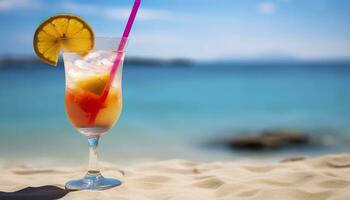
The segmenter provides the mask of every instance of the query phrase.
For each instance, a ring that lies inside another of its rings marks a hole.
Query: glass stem
[[[89,157],[88,174],[91,175],[100,175],[100,171],[98,163],[98,156],[97,149],[99,140],[99,136],[93,136],[88,138],[89,150]]]

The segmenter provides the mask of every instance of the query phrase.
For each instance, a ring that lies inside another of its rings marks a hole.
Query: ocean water
[[[265,157],[266,153],[252,154],[207,148],[202,144],[228,134],[234,135],[246,131],[258,131],[274,128],[289,128],[322,135],[326,138],[327,147],[314,149],[293,149],[281,154],[316,154],[346,152],[350,152],[350,63],[344,62],[260,62],[222,63],[198,63],[191,66],[137,66],[125,65],[123,76],[123,111],[120,119],[114,128],[102,137],[99,149],[102,160],[114,162],[131,162],[144,160],[180,158],[196,160],[232,160],[238,157]],[[0,135],[0,162],[33,162],[37,163],[50,162],[79,163],[87,159],[87,141],[85,137],[77,133],[67,119],[64,107],[64,75],[63,66],[52,68],[44,66],[30,66],[26,68],[14,67],[0,69]],[[279,155],[279,152],[266,155]]]

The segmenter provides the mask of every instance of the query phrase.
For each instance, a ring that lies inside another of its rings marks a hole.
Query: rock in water
[[[289,130],[272,130],[268,131],[264,131],[260,133],[256,134],[250,134],[240,135],[231,139],[221,141],[220,143],[234,149],[250,150],[273,149],[278,149],[291,146],[298,145],[307,145],[311,143],[311,139],[307,134]]]

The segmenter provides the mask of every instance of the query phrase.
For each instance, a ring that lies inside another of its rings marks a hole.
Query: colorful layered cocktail
[[[109,78],[109,74],[102,74],[82,76],[74,81],[68,81],[70,75],[67,73],[67,80],[65,100],[66,104],[66,112],[73,125],[82,133],[88,136],[98,136],[110,129],[119,118],[122,108],[122,98],[121,87],[119,83],[117,83],[110,88],[110,92],[105,100],[101,102],[101,96],[104,88]]]
[[[120,180],[105,178],[101,174],[97,162],[97,147],[100,136],[108,131],[118,120],[122,110],[122,90],[121,84],[124,56],[125,51],[117,53],[121,55],[118,68],[112,80],[110,73],[117,55],[115,50],[120,43],[120,39],[114,38],[106,38],[96,37],[94,48],[82,56],[83,53],[77,52],[63,51],[65,70],[66,83],[65,98],[66,112],[71,122],[78,132],[88,136],[90,151],[90,158],[88,172],[84,178],[70,181],[66,183],[66,188],[75,190],[86,189],[106,189],[121,184]]]

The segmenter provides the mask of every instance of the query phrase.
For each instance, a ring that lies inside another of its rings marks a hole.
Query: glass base
[[[71,190],[103,190],[118,186],[122,184],[120,180],[109,178],[105,178],[98,172],[88,172],[86,176],[85,177],[81,179],[68,181],[65,186],[66,189]]]

